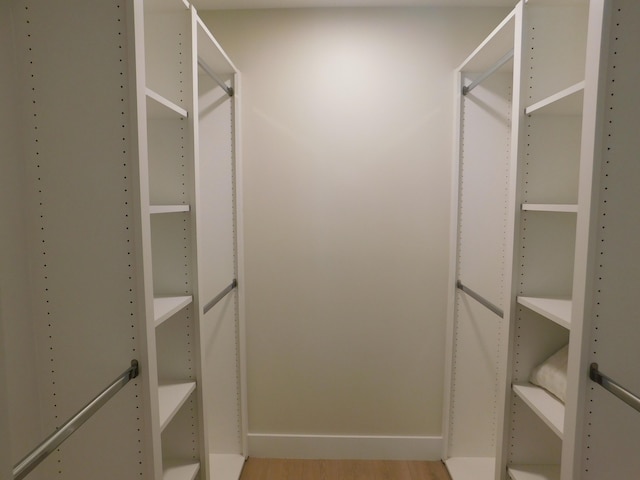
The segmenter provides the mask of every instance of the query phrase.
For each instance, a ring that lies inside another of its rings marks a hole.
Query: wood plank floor
[[[249,458],[245,464],[240,480],[451,480],[443,463],[438,461],[433,462],[413,461],[376,461],[354,460],[321,460],[271,459]]]

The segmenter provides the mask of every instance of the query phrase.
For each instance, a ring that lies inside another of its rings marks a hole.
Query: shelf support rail
[[[589,376],[591,380],[597,383],[624,402],[636,410],[640,412],[640,398],[616,382],[599,371],[597,363],[591,363]]]
[[[460,290],[468,295],[474,299],[482,305],[497,315],[501,318],[504,318],[504,314],[502,310],[491,302],[480,295],[463,284],[458,280],[456,283],[456,287]]]
[[[238,285],[237,281],[235,278],[232,282],[209,302],[205,305],[203,309],[203,313],[206,314],[210,310]]]
[[[136,378],[139,374],[138,360],[132,360],[129,368],[124,372],[105,389],[63,425],[48,437],[26,456],[14,466],[12,473],[13,475],[13,480],[21,480],[27,475],[49,455],[55,451],[59,446],[85,422],[132,379]]]
[[[234,89],[231,87],[226,85],[225,82],[220,79],[202,59],[198,57],[198,64],[208,76],[209,76],[226,92],[229,97],[234,97]]]
[[[512,49],[498,60],[496,64],[482,74],[475,80],[467,86],[463,86],[462,91],[462,95],[465,96],[473,90],[477,86],[503,66],[505,64],[513,58],[514,54],[514,50]]]

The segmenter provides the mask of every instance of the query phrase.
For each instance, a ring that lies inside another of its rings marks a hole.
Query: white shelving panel
[[[157,326],[188,305],[192,303],[193,297],[189,295],[190,296],[160,297],[154,297],[154,311],[155,325]]]
[[[551,212],[562,213],[577,213],[578,209],[578,204],[543,204],[523,203],[521,207],[523,211]]]
[[[169,423],[196,388],[196,382],[194,382],[160,385],[158,387],[160,427],[162,431]]]
[[[445,464],[452,479],[457,480],[493,480],[495,477],[495,458],[491,457],[484,458],[482,457],[453,457],[445,460]]]
[[[530,297],[518,296],[517,298],[517,302],[522,305],[566,328],[570,330],[571,322],[572,304],[571,299]]]
[[[155,214],[176,213],[184,213],[190,211],[190,205],[151,205],[149,208],[150,214]]]
[[[557,115],[577,115],[582,113],[583,96],[584,88],[584,81],[581,81],[546,98],[530,106],[525,108],[525,114],[530,115],[536,114]]]
[[[242,455],[236,454],[210,454],[210,460],[211,470],[213,479],[238,480],[240,477],[246,458]]]
[[[550,427],[555,434],[562,438],[563,432],[565,408],[563,403],[558,399],[541,388],[530,384],[517,384],[513,386],[514,392]]]
[[[164,465],[162,480],[195,480],[200,469],[200,463],[185,463],[166,461]]]
[[[174,118],[176,115],[180,117],[188,117],[188,111],[150,89],[147,88],[146,93],[148,101],[147,104],[147,113],[150,118]]]
[[[560,469],[559,465],[513,465],[508,468],[509,477],[513,480],[560,480]]]

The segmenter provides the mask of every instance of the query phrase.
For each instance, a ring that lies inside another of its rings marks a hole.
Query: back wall
[[[247,333],[250,454],[257,456],[332,456],[289,446],[279,450],[268,450],[284,439],[298,447],[310,438],[441,437],[445,330],[448,271],[451,167],[453,140],[453,71],[507,13],[505,9],[433,8],[352,8],[199,12],[242,73],[242,129]],[[345,456],[377,456],[372,453],[359,454],[342,449]]]

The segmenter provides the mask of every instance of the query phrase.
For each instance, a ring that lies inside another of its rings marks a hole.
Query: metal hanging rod
[[[595,382],[623,401],[636,410],[640,412],[640,398],[610,378],[603,374],[598,369],[598,363],[592,363],[590,367],[590,379]]]
[[[234,97],[234,89],[226,85],[209,67],[201,58],[198,58],[198,65],[226,92],[229,97]]]
[[[462,91],[462,95],[466,96],[469,93],[477,86],[503,66],[505,64],[513,58],[514,54],[514,50],[512,48],[510,51],[497,61],[497,63],[481,75],[475,80],[467,86],[463,86]]]
[[[485,307],[497,315],[502,318],[504,317],[503,311],[498,307],[474,291],[470,289],[464,285],[458,280],[456,283],[456,287],[477,301]]]
[[[13,475],[13,480],[21,480],[49,455],[55,451],[62,443],[132,379],[139,375],[139,368],[137,360],[132,360],[130,367],[115,380],[104,390],[63,425],[59,428],[39,445],[30,453],[14,466],[12,473]]]
[[[236,279],[234,279],[231,284],[230,284],[217,295],[209,302],[204,306],[203,313],[206,314],[210,310],[229,293],[235,288],[236,288],[238,284]]]

